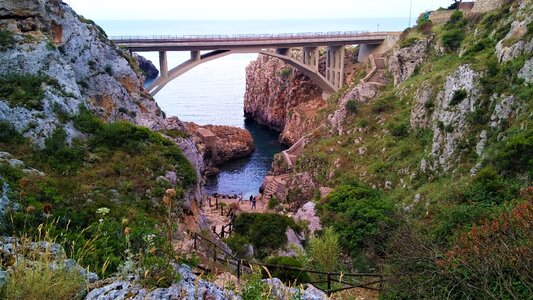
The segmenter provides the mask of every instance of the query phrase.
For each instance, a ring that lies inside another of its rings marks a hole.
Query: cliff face
[[[244,157],[250,155],[255,149],[253,138],[248,130],[236,127],[216,125],[207,125],[201,126],[194,123],[186,123],[186,126],[189,132],[191,132],[200,151],[206,155],[208,151],[207,146],[202,136],[199,131],[200,127],[206,129],[215,135],[216,157],[206,157],[206,161],[210,161],[214,165],[220,164],[234,159]]]
[[[277,157],[276,173],[287,172],[286,197],[281,200],[291,204],[293,209],[310,200],[321,202],[319,214],[325,226],[334,226],[346,251],[356,254],[356,259],[367,260],[369,265],[381,264],[384,271],[390,268],[391,278],[410,271],[415,277],[394,279],[384,291],[385,298],[462,298],[495,296],[488,286],[504,287],[495,280],[521,281],[520,266],[500,277],[503,262],[507,266],[526,257],[518,253],[520,246],[507,248],[509,234],[499,240],[494,238],[504,232],[520,233],[532,217],[526,213],[515,218],[514,213],[531,208],[533,133],[531,119],[533,108],[533,0],[511,1],[500,9],[483,14],[472,13],[463,15],[457,13],[445,24],[433,25],[429,23],[406,30],[398,46],[386,56],[390,84],[378,86],[357,82],[348,85],[344,94],[328,99],[326,111],[331,113],[319,117],[302,154],[291,170]],[[367,210],[391,215],[373,223],[381,228],[370,234],[358,245],[346,243],[364,231],[363,226],[350,226],[366,218],[358,213]],[[374,211],[376,201],[369,201],[369,205],[358,206],[370,198],[373,192],[388,203]],[[525,283],[501,293],[519,294]],[[529,233],[516,239],[530,244],[533,238]],[[413,268],[421,259],[429,264]],[[332,192],[329,197],[320,193],[331,188]]]
[[[27,137],[42,145],[43,141],[56,127],[64,127],[70,139],[79,134],[68,120],[69,116],[77,115],[80,104],[84,105],[106,121],[125,120],[141,125],[152,127],[161,122],[164,115],[151,96],[142,89],[142,78],[134,70],[140,70],[129,54],[112,45],[107,39],[104,31],[92,22],[78,15],[69,7],[60,1],[29,0],[23,1],[8,0],[0,2],[0,27],[3,39],[0,49],[0,74],[4,79],[3,85],[24,94],[28,94],[27,84],[16,82],[19,77],[31,78],[34,85],[40,86],[39,97],[35,97],[33,105],[16,100],[9,91],[0,94],[0,120],[7,120]]]
[[[321,98],[321,90],[309,79],[305,75],[282,62],[278,59],[260,55],[257,60],[251,63],[246,69],[246,89],[244,107],[245,116],[271,128],[281,132],[280,141],[287,144],[293,144],[310,129],[317,110],[326,104]]]

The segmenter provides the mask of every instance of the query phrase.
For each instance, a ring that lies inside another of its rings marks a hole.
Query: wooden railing
[[[217,263],[224,263],[230,266],[239,280],[243,273],[251,273],[253,270],[253,266],[257,266],[264,267],[271,270],[273,269],[293,271],[298,271],[304,273],[313,274],[320,279],[310,282],[303,282],[309,284],[318,285],[316,287],[324,292],[329,296],[334,293],[355,288],[362,288],[377,291],[381,291],[383,287],[384,275],[373,273],[353,273],[331,272],[325,272],[308,269],[287,266],[283,265],[267,264],[259,262],[244,260],[228,252],[212,241],[198,234],[193,233],[194,243],[194,250],[203,250],[203,254],[209,256]],[[201,244],[204,245],[203,249],[199,249]]]

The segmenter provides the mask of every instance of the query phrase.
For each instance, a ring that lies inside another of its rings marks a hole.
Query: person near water
[[[251,209],[256,209],[256,201],[257,201],[256,197],[252,197],[251,200],[252,198],[251,202],[252,200],[252,205]]]
[[[254,198],[254,196],[252,195],[250,195],[249,200],[251,204]]]

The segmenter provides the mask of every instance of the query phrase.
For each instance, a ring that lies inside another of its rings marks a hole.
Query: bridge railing
[[[181,41],[185,42],[196,41],[235,41],[258,40],[271,40],[292,39],[329,38],[362,36],[367,35],[371,32],[364,30],[366,31],[343,31],[321,32],[284,33],[272,34],[244,34],[222,35],[160,35],[138,36],[113,36],[109,39],[121,42],[138,41],[169,41],[169,40],[178,42]]]

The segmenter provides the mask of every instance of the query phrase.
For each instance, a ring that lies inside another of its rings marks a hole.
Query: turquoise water
[[[283,150],[283,146],[277,143],[277,133],[253,124],[245,124],[243,113],[243,106],[245,87],[245,67],[256,58],[257,54],[233,54],[196,67],[165,86],[155,97],[159,105],[168,116],[176,116],[185,121],[190,121],[200,124],[211,124],[235,126],[249,129],[254,137],[257,150],[251,157],[239,160],[222,166],[220,175],[209,182],[206,187],[209,192],[246,194],[257,193],[262,180],[269,168],[274,154]],[[96,21],[110,36],[137,35],[182,35],[227,34],[288,33],[369,30],[394,31],[404,30],[408,22],[408,18],[387,18],[383,19],[291,20],[184,20],[122,21]],[[188,52],[172,52],[168,54],[169,66],[177,65],[190,57]],[[158,53],[140,53],[155,63],[158,67]]]

